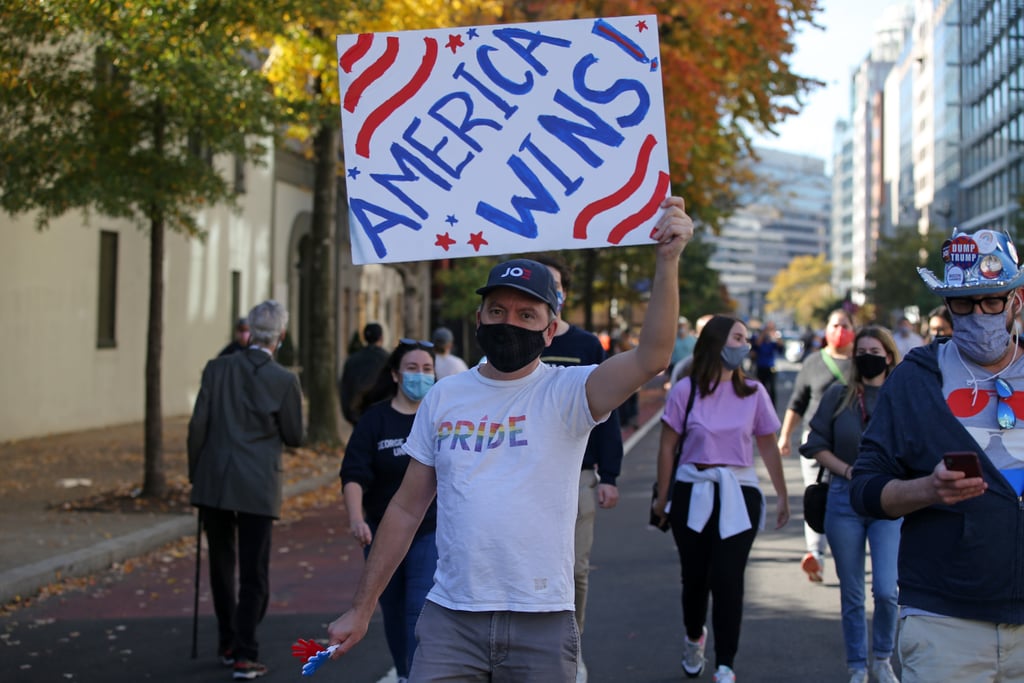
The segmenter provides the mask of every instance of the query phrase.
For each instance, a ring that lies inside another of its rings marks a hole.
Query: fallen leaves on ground
[[[159,497],[141,496],[141,486],[137,483],[122,482],[115,486],[87,496],[49,504],[47,508],[70,512],[154,513],[167,514],[187,514],[193,509],[189,501],[191,487],[184,473],[168,477],[166,494]],[[283,457],[287,484],[328,473],[336,473],[340,465],[341,449],[315,445],[314,447],[287,449]]]

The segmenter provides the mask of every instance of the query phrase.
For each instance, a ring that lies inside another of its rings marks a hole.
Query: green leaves
[[[267,147],[252,140],[272,138],[285,115],[262,72],[261,54],[253,27],[274,25],[276,3],[133,0],[129,2],[63,0],[22,4],[3,12],[0,36],[0,208],[13,213],[36,210],[40,228],[55,216],[76,208],[145,222],[157,212],[167,218],[169,228],[196,233],[195,210],[233,199],[233,189],[209,161],[221,154],[260,161]],[[188,142],[197,134],[202,140],[202,156]]]

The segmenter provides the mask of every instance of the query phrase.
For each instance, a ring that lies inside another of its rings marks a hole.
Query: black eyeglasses
[[[1014,393],[1012,386],[1000,376],[995,379],[995,386],[997,398],[997,417],[998,423],[1001,429],[1005,430],[1014,429],[1016,422],[1016,417],[1013,408],[1006,402]]]
[[[1008,301],[1010,297],[1010,293],[1004,297],[986,297],[978,299],[967,297],[963,297],[947,298],[946,301],[949,308],[952,313],[958,315],[971,315],[977,305],[984,314],[993,315],[1004,313]]]
[[[401,338],[398,342],[402,345],[413,346],[417,346],[426,349],[430,349],[434,348],[434,344],[432,342],[424,340],[419,340],[408,338]]]

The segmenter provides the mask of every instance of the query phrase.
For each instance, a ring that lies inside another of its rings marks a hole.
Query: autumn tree
[[[233,201],[234,189],[210,161],[225,153],[243,160],[262,160],[267,150],[263,145],[274,130],[279,113],[257,63],[250,28],[264,26],[276,9],[273,0],[257,3],[237,1],[167,3],[163,0],[135,0],[131,3],[53,0],[46,2],[6,3],[0,17],[0,206],[11,214],[33,212],[39,229],[67,211],[78,210],[131,220],[150,233],[149,294],[145,374],[145,459],[142,495],[158,497],[166,493],[162,440],[161,374],[164,286],[164,242],[167,229],[200,236],[195,212],[216,203]]]
[[[878,242],[874,260],[867,272],[867,297],[882,317],[880,323],[891,326],[905,307],[916,306],[922,314],[941,303],[941,299],[927,289],[917,272],[919,266],[927,267],[941,278],[944,272],[944,263],[941,257],[941,245],[949,235],[943,231],[935,231],[922,236],[914,226],[898,226],[891,236],[881,236]]]
[[[309,440],[330,443],[338,441],[338,407],[335,383],[337,374],[335,313],[337,296],[334,278],[337,231],[336,208],[341,167],[340,150],[340,108],[335,39],[336,35],[418,29],[466,23],[489,23],[501,12],[498,0],[465,0],[455,3],[444,0],[359,0],[355,1],[299,0],[294,11],[288,15],[282,27],[267,36],[267,44],[271,46],[266,72],[278,97],[288,102],[298,121],[288,129],[289,136],[301,144],[314,163],[314,202],[311,223],[311,253],[310,284],[312,299],[309,340],[302,341],[309,346],[311,367],[308,372]]]
[[[802,326],[814,324],[821,303],[832,299],[833,294],[830,282],[831,274],[831,265],[822,253],[816,256],[804,255],[793,258],[788,267],[778,273],[773,280],[773,285],[766,298],[766,309],[770,312],[790,312],[797,325]]]
[[[805,96],[822,82],[793,72],[790,65],[796,32],[815,27],[814,18],[821,8],[818,0],[759,0],[707,2],[699,0],[637,2],[633,0],[549,0],[545,2],[507,0],[505,20],[541,20],[648,14],[657,14],[668,143],[673,191],[687,200],[687,211],[699,221],[716,229],[736,208],[738,189],[760,183],[751,166],[742,161],[754,155],[749,132],[772,133],[783,120],[799,111]]]
[[[680,279],[680,314],[686,316],[692,321],[703,315],[710,313],[725,313],[734,311],[737,303],[729,297],[728,291],[711,263],[715,248],[713,244],[703,239],[699,231],[687,246],[681,262]]]
[[[335,375],[332,267],[335,197],[339,122],[334,35],[485,23],[501,14],[504,22],[546,20],[653,13],[658,15],[671,173],[674,192],[687,198],[689,212],[699,221],[714,228],[734,209],[737,186],[756,181],[748,166],[737,163],[752,153],[748,131],[770,131],[787,116],[797,112],[802,96],[818,82],[792,73],[789,63],[797,30],[812,23],[818,0],[754,0],[745,3],[637,2],[630,0],[552,0],[543,3],[518,0],[449,3],[442,0],[381,0],[368,7],[355,2],[340,12],[311,1],[307,9],[292,15],[287,25],[274,39],[269,74],[279,94],[290,100],[305,120],[292,133],[306,144],[317,168],[312,236],[314,281],[313,366],[311,376],[319,379],[309,387],[311,438],[334,439],[337,412],[332,379]],[[649,257],[640,264],[627,248],[583,255],[581,283],[587,311],[618,285],[611,268],[625,262],[630,281],[642,282],[651,266]],[[623,297],[643,296],[637,287],[620,290]]]

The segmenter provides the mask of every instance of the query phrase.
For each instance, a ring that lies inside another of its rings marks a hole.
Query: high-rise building
[[[848,121],[838,121],[834,128],[832,160],[832,194],[830,256],[832,267],[832,287],[837,296],[844,296],[852,290],[853,238],[853,140],[851,125]]]
[[[903,52],[910,37],[914,14],[912,6],[908,3],[890,6],[875,24],[875,34],[870,52],[854,71],[851,86],[850,134],[851,138],[850,245],[840,245],[850,259],[848,263],[834,263],[834,267],[841,272],[849,271],[849,282],[840,281],[840,295],[849,292],[855,302],[860,303],[867,286],[867,276],[885,220],[885,182],[883,174],[883,118],[885,114],[884,90],[886,77]]]
[[[1021,216],[1020,196],[1024,193],[1022,169],[1024,133],[1024,3],[1020,0],[960,0],[960,108],[961,116],[960,183],[961,201],[959,227],[970,230],[982,228],[1006,229],[1015,235]]]
[[[753,163],[760,181],[756,189],[748,191],[740,197],[741,207],[724,225],[720,235],[710,238],[716,249],[711,264],[718,272],[731,297],[738,302],[738,315],[762,319],[765,315],[765,300],[776,274],[787,267],[794,256],[828,254],[832,189],[823,158],[758,148],[759,161]]]

